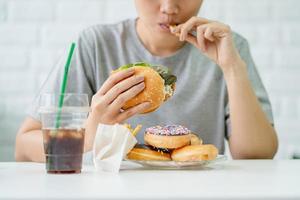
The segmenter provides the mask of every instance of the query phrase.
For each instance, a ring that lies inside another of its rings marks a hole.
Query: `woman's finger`
[[[198,26],[197,29],[197,43],[199,48],[204,52],[206,51],[206,46],[204,34],[205,30],[205,26],[204,25],[202,26]]]
[[[142,76],[132,76],[118,83],[111,88],[104,96],[104,100],[107,104],[111,104],[120,94],[126,91],[132,87],[144,81],[144,77]]]
[[[120,113],[118,117],[117,116],[117,120],[119,123],[122,122],[135,115],[141,113],[145,110],[150,107],[151,104],[149,102],[145,102],[143,103],[142,103],[136,106],[126,110],[124,112]]]
[[[139,93],[143,91],[145,87],[145,83],[143,82],[136,85],[134,86],[128,90],[119,95],[111,104],[110,107],[111,107],[115,110],[120,110],[124,105],[127,101],[133,98],[139,94]]]
[[[215,40],[215,39],[213,35],[213,31],[211,27],[207,27],[204,32],[204,37],[210,41],[210,42],[214,42]]]
[[[197,19],[193,17],[190,19],[185,23],[181,26],[180,33],[180,41],[185,41],[189,32],[191,32],[197,24]]]
[[[183,24],[182,24],[175,28],[176,33],[180,32],[180,39],[181,41],[185,41],[187,36],[189,32],[196,31],[196,27],[203,24],[209,23],[210,21],[204,18],[197,17],[193,17],[188,20],[188,21]]]
[[[195,46],[197,49],[198,47],[198,45],[197,40],[195,36],[191,34],[188,34],[186,40],[188,42]]]
[[[186,41],[190,43],[195,46],[195,47],[200,49],[201,51],[205,52],[206,50],[206,46],[204,34],[204,27],[199,26],[198,28],[197,26],[197,32],[195,37],[194,35],[189,33],[187,36]]]
[[[206,38],[209,39],[209,37],[214,39],[215,40],[219,38],[227,37],[225,36],[228,35],[231,31],[230,27],[229,26],[218,22],[215,22],[213,23],[205,25],[207,26],[207,31],[206,29],[207,33],[204,35],[208,37]]]
[[[96,94],[96,96],[104,95],[114,86],[121,81],[131,76],[135,73],[135,70],[132,68],[130,68],[126,70],[122,70],[111,75],[104,83],[100,89]]]

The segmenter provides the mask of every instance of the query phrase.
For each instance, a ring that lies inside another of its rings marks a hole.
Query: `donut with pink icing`
[[[174,149],[182,147],[190,144],[191,140],[191,131],[187,128],[181,125],[169,125],[165,126],[155,126],[147,128],[145,133],[144,138],[145,143],[152,146],[156,148],[167,149]]]

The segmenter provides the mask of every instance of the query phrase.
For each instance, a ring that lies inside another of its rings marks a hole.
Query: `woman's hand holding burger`
[[[198,17],[192,17],[186,22],[175,27],[171,27],[171,33],[175,34],[179,39],[181,41],[186,41],[192,44],[208,57],[221,67],[222,70],[225,74],[233,66],[239,65],[244,63],[239,54],[233,42],[231,29],[229,26],[219,22],[213,21]]]
[[[143,76],[136,76],[134,69],[129,69],[114,73],[107,79],[97,93],[92,97],[91,108],[91,112],[89,115],[86,125],[85,148],[85,152],[91,150],[93,145],[94,140],[97,128],[99,123],[106,124],[111,124],[120,123],[137,114],[142,112],[151,105],[147,102],[143,102],[137,105],[126,110],[122,109],[126,102],[131,99],[144,90],[145,87],[144,78]]]
[[[92,99],[91,106],[92,110],[91,115],[98,123],[109,124],[121,123],[122,122],[136,114],[140,113],[144,110],[149,106],[149,102],[144,102],[124,111],[123,112],[122,108],[126,102],[134,97],[145,89],[144,76],[137,76],[133,74],[136,72],[132,69],[127,70],[121,71],[114,73],[107,79],[98,92],[94,95]]]

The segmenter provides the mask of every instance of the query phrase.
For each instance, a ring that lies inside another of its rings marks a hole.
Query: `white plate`
[[[145,167],[149,167],[153,169],[178,169],[203,167],[208,165],[218,163],[218,162],[227,160],[227,157],[224,155],[218,155],[216,159],[208,161],[188,161],[184,162],[168,161],[155,161],[137,160],[133,160],[126,158],[125,160],[140,164],[141,165]]]

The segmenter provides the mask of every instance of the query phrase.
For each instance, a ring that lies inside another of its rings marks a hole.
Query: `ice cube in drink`
[[[52,130],[46,129],[43,130],[44,145],[44,149],[46,156],[46,168],[48,173],[80,173],[82,166],[82,159],[84,144],[84,129],[54,129]]]

